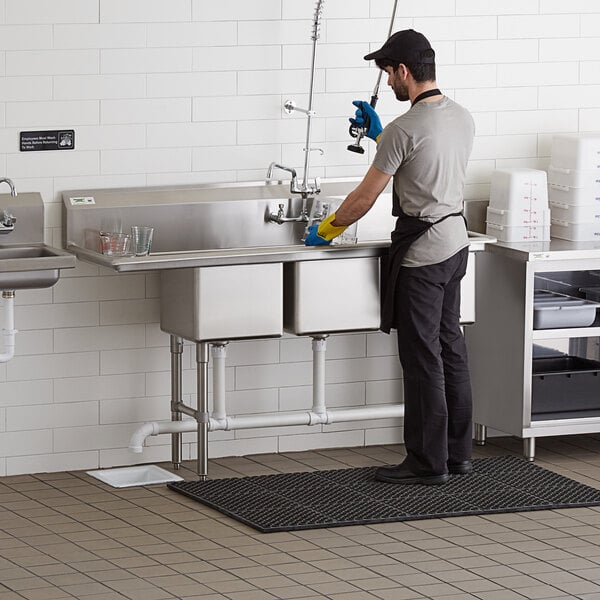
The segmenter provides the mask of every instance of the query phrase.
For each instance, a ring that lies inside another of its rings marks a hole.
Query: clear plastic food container
[[[582,171],[595,171],[600,172],[600,133],[587,133],[567,134],[558,134],[553,137],[551,151],[551,164],[555,166]]]
[[[537,242],[550,240],[550,225],[535,226],[531,225],[515,226],[503,225],[487,222],[486,227],[486,234],[496,237],[499,241],[510,242]]]
[[[592,222],[600,222],[600,202],[592,204],[585,204],[571,205],[566,203],[550,201],[550,206],[552,218],[560,221],[573,223]]]
[[[524,209],[535,210],[543,210],[548,208],[547,175],[545,171],[525,168],[506,168],[492,171],[489,206],[495,209],[504,210],[520,210]]]
[[[522,208],[518,210],[505,210],[488,207],[486,222],[499,225],[518,226],[530,225],[537,226],[550,225],[550,209],[536,209]]]
[[[600,186],[600,171],[596,170],[579,170],[556,166],[551,164],[548,168],[548,183],[568,188],[584,188]]]
[[[551,222],[551,237],[573,241],[593,241],[600,240],[600,222],[571,222],[559,220],[553,218]]]
[[[559,202],[575,206],[596,203],[600,206],[600,185],[584,187],[571,187],[558,185],[553,183],[548,183],[548,197],[550,202]]]

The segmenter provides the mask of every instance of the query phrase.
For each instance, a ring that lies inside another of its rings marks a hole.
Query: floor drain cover
[[[140,466],[106,469],[85,472],[89,475],[113,487],[120,488],[149,485],[179,481],[183,481],[183,478],[155,465],[140,465]]]
[[[470,515],[590,506],[600,505],[600,491],[515,457],[508,456],[473,460],[474,472],[469,475],[452,476],[447,484],[436,486],[388,484],[374,481],[374,467],[250,477],[169,483],[168,487],[221,512],[262,532],[272,532]]]

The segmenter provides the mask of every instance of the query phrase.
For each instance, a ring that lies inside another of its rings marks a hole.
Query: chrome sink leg
[[[487,433],[487,429],[486,426],[475,422],[475,433],[474,437],[476,445],[481,446],[485,445]]]
[[[178,406],[182,403],[182,365],[183,343],[182,339],[171,334],[170,339],[171,365],[171,421],[182,421],[182,413],[178,410]],[[171,434],[172,449],[171,453],[172,457],[172,462],[174,470],[179,470],[181,466],[182,454],[182,435],[179,431]]]
[[[524,438],[523,441],[524,455],[527,461],[533,462],[535,457],[535,439],[533,436],[528,438]]]
[[[200,480],[206,480],[208,473],[208,436],[209,418],[208,395],[208,382],[209,343],[196,343],[197,381],[197,444],[198,448],[197,455],[197,470]]]

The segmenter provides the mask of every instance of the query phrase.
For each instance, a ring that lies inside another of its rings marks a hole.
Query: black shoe
[[[450,462],[448,464],[448,470],[450,474],[467,474],[472,473],[473,469],[472,460],[464,460],[466,461]]]
[[[389,483],[406,484],[413,484],[434,485],[443,484],[449,480],[449,474],[427,475],[418,475],[411,472],[403,463],[399,465],[387,466],[377,468],[375,474],[375,479],[381,481]]]

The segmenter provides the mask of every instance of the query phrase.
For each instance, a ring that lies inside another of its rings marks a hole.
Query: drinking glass
[[[136,256],[147,256],[150,252],[152,243],[154,228],[145,226],[131,226],[131,234],[133,245],[133,251]]]

